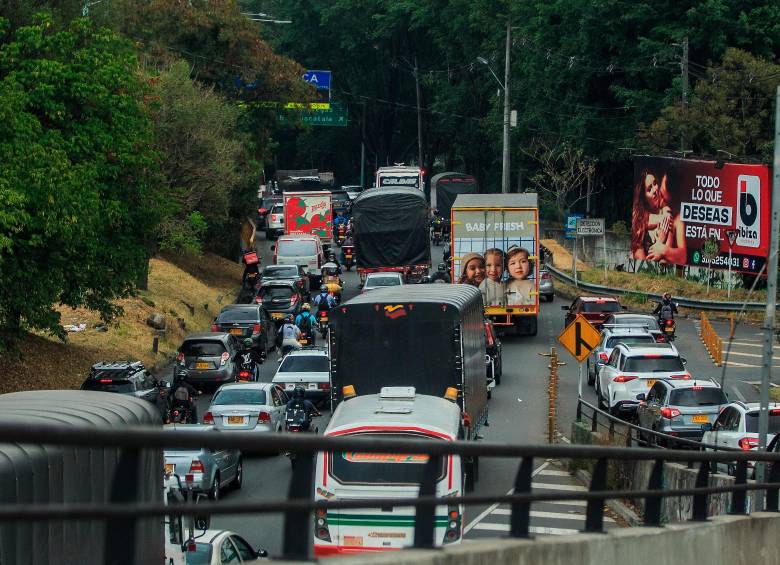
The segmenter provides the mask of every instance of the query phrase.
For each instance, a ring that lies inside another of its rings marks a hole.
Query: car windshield
[[[323,355],[291,355],[286,357],[279,368],[279,372],[286,372],[290,373],[295,372],[329,372],[329,361],[327,357]]]
[[[292,295],[293,291],[290,287],[282,286],[263,286],[260,290],[258,294],[264,299],[268,298],[272,299],[277,298],[289,299]]]
[[[266,394],[264,390],[256,389],[250,389],[242,387],[232,387],[218,392],[212,401],[212,405],[266,405]]]
[[[195,551],[186,551],[185,554],[186,565],[208,565],[211,563],[212,549],[211,545],[206,543],[199,543],[195,542]]]
[[[654,343],[655,341],[651,335],[634,335],[630,336],[617,336],[608,338],[605,348],[614,348],[619,343],[623,343],[629,345],[645,343]]]
[[[680,358],[675,356],[639,356],[637,357],[630,357],[625,360],[623,370],[629,372],[639,372],[643,373],[684,371],[684,367]]]
[[[270,266],[265,268],[262,274],[263,278],[271,278],[276,279],[297,277],[298,273],[298,270],[296,266]]]
[[[746,432],[751,433],[758,433],[758,429],[759,411],[747,412],[745,422]],[[769,410],[769,425],[768,432],[774,434],[780,433],[780,410],[774,409]]]
[[[279,214],[283,213],[283,204],[276,203],[271,210],[271,213]]]
[[[259,318],[257,308],[231,308],[220,313],[217,319],[217,323],[238,322],[256,322]]]
[[[317,253],[315,241],[310,240],[283,240],[278,243],[277,252],[277,256],[290,257],[315,256]]]
[[[611,301],[606,301],[604,302],[582,302],[582,311],[587,313],[608,312],[617,312],[621,310],[619,303]]]
[[[222,342],[213,340],[207,341],[185,341],[181,348],[181,353],[183,353],[185,357],[220,357],[226,350]]]
[[[84,383],[82,390],[99,391],[117,393],[130,393],[134,392],[134,386],[130,381],[124,380],[100,379],[90,379]]]
[[[368,287],[391,286],[397,286],[401,284],[399,277],[387,276],[380,276],[376,277],[370,277],[366,282],[365,286]]]
[[[725,404],[728,402],[722,389],[711,387],[693,387],[673,390],[670,395],[669,404],[673,406],[689,407],[704,406],[715,406]]]

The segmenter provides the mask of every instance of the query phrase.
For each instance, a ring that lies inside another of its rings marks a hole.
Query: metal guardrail
[[[568,500],[587,500],[585,532],[603,532],[604,500],[620,498],[645,498],[645,526],[661,526],[661,502],[664,497],[693,496],[693,520],[707,520],[709,494],[732,493],[732,513],[744,514],[747,491],[766,490],[766,511],[780,512],[780,454],[761,452],[724,452],[581,445],[514,445],[505,443],[345,437],[327,437],[311,434],[245,434],[238,432],[180,432],[140,427],[121,430],[0,423],[0,442],[78,446],[108,446],[121,449],[121,456],[111,488],[110,504],[34,504],[0,505],[0,521],[60,520],[89,518],[106,520],[106,563],[133,565],[133,554],[126,549],[135,545],[135,524],[139,518],[153,516],[270,513],[284,513],[283,556],[288,559],[310,559],[313,542],[314,511],[374,507],[415,507],[414,548],[435,548],[435,513],[437,505],[507,503],[511,505],[510,537],[529,538],[532,502]],[[166,447],[238,448],[245,454],[295,452],[297,456],[286,499],[170,505],[137,502],[137,485],[142,474],[140,452],[145,449]],[[425,454],[429,457],[418,497],[356,500],[314,500],[314,454],[321,451]],[[436,497],[436,477],[443,458],[453,454],[471,457],[512,457],[520,459],[512,494]],[[533,461],[548,458],[596,460],[588,492],[532,493]],[[642,490],[607,490],[607,465],[609,460],[649,460],[655,463],[647,487]],[[669,461],[700,463],[695,488],[665,490],[663,483],[663,464]],[[736,462],[736,481],[733,485],[708,487],[711,462]],[[766,483],[747,483],[747,461],[773,462]]]
[[[766,303],[754,302],[713,301],[713,300],[702,301],[678,297],[674,297],[674,301],[681,306],[700,310],[721,311],[738,311],[744,308],[750,311],[763,311],[766,307]],[[658,301],[662,300],[662,295],[658,294],[609,287],[592,283],[585,283],[578,279],[576,287],[585,291],[596,294],[613,295],[641,295],[652,300]],[[575,286],[573,277],[555,268],[551,264],[547,264],[545,268],[558,279],[567,284]],[[777,307],[780,308],[780,302]]]

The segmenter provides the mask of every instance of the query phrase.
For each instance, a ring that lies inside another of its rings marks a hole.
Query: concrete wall
[[[547,536],[532,540],[519,540],[499,539],[465,543],[440,550],[409,550],[359,555],[347,558],[329,558],[323,562],[329,565],[351,565],[360,564],[383,565],[483,565],[610,565],[658,563],[665,565],[727,564],[732,565],[777,565],[780,561],[780,514],[760,513],[752,516],[721,516],[704,523],[675,524],[661,528],[615,528],[604,534],[578,534],[567,536]]]
[[[607,231],[606,236],[607,263],[608,269],[614,269],[617,264],[624,264],[627,271],[630,257],[630,237],[626,235],[620,235]],[[602,267],[604,259],[604,239],[598,236],[578,238],[578,258],[594,267]],[[541,232],[542,239],[554,239],[571,252],[573,248],[574,240],[565,239],[565,230],[556,228],[546,228],[542,227]]]

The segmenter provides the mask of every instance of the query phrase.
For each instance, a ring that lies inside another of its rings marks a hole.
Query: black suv
[[[243,341],[249,337],[253,342],[253,348],[261,358],[265,358],[269,349],[273,346],[273,335],[269,338],[269,331],[273,331],[274,327],[270,322],[263,307],[255,304],[232,304],[224,307],[215,319],[211,327],[212,332],[223,332],[228,333],[236,338],[238,348],[241,349]]]
[[[118,361],[116,362],[101,362],[92,366],[89,376],[81,385],[81,390],[98,391],[123,394],[146,400],[159,407],[168,400],[160,401],[161,394],[166,395],[169,384],[165,381],[159,381],[150,373],[146,369],[141,361]]]

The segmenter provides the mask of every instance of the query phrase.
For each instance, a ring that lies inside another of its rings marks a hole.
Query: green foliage
[[[628,235],[628,230],[626,222],[623,220],[618,220],[612,224],[610,229],[614,234],[622,236]]]
[[[19,28],[0,39],[0,224],[0,326],[4,339],[13,339],[24,326],[64,336],[54,304],[90,307],[109,319],[117,310],[111,300],[126,294],[145,267],[148,237],[157,220],[155,163],[151,124],[139,102],[144,91],[135,74],[137,62],[131,45],[106,29],[96,29],[85,18],[72,21],[66,31],[55,31],[49,16],[39,16],[33,25]],[[0,19],[0,28],[8,28],[8,22]]]

